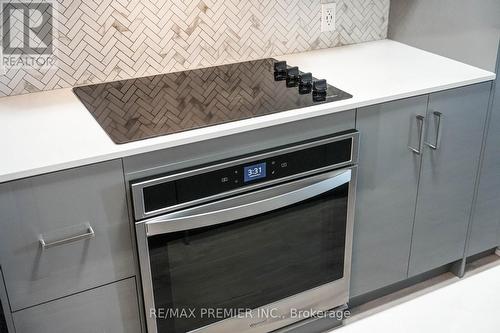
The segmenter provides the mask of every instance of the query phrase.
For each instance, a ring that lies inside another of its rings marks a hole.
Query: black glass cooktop
[[[73,88],[74,92],[115,143],[119,144],[237,120],[351,98],[351,95],[328,84],[323,80],[318,80],[309,73],[301,73],[298,69],[272,59],[265,59],[227,65],[126,80]]]

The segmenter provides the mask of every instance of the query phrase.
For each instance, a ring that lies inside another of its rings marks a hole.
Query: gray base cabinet
[[[351,297],[356,297],[463,258],[466,244],[468,226],[470,219],[491,87],[491,82],[469,86],[359,109],[357,115],[357,127],[360,132],[360,154],[352,258]],[[477,232],[487,224],[493,230],[493,221],[475,226]],[[500,185],[496,184],[488,190],[498,195]],[[495,201],[486,190],[484,195]],[[498,236],[494,231],[491,242]],[[491,213],[493,204],[489,203]],[[496,210],[500,205],[497,200]]]
[[[491,82],[431,94],[426,120],[427,126],[426,143],[423,148],[421,174],[420,178],[409,268],[409,276],[419,274],[462,258],[464,254],[467,230],[471,212],[476,178],[491,87]]]
[[[72,296],[46,303],[14,313],[13,316],[16,333],[98,333],[102,332],[117,333],[136,333],[141,332],[141,328],[135,278],[130,278],[115,283],[80,293]]]
[[[121,160],[107,162],[6,183],[0,185],[0,261],[11,308],[13,312],[45,302],[136,275],[133,256],[132,240],[126,202],[124,181]]]
[[[426,115],[428,96],[416,97],[359,109],[357,116],[357,128],[360,132],[360,143],[357,191],[351,275],[351,298],[405,279],[407,273],[420,164],[420,156],[408,149],[408,145],[419,146],[418,131],[420,124],[416,117]]]
[[[472,219],[470,236],[468,248],[468,255],[472,255],[500,246],[500,82],[498,78],[494,90],[494,98],[491,110],[487,135],[484,150],[477,197],[473,220]],[[497,73],[499,73],[500,65],[500,51],[499,54],[499,63],[497,66]]]

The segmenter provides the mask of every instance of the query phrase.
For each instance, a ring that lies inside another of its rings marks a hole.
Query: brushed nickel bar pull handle
[[[437,131],[435,143],[434,144],[428,143],[430,142],[425,142],[426,145],[435,150],[439,149],[442,135],[442,113],[437,111],[433,111],[433,115],[437,118],[438,123],[436,133]]]
[[[89,224],[87,227],[87,232],[83,234],[63,239],[47,243],[45,241],[42,236],[41,236],[39,240],[42,250],[44,250],[53,247],[83,240],[88,239],[95,237],[95,233],[93,229]]]
[[[348,168],[293,182],[227,199],[177,212],[171,213],[149,220],[145,222],[147,236],[151,236],[209,226],[254,216],[298,203],[329,191],[349,182],[352,176],[352,168]]]
[[[418,115],[416,116],[417,122],[420,122],[419,133],[419,144],[418,148],[415,148],[410,145],[408,147],[409,149],[418,155],[421,155],[424,142],[425,122],[425,117],[421,115]]]

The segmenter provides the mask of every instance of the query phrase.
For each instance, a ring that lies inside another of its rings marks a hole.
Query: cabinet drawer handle
[[[417,123],[420,123],[419,130],[419,144],[418,148],[412,147],[410,144],[408,147],[410,150],[419,155],[421,154],[424,141],[425,121],[425,117],[421,115],[416,115]]]
[[[46,243],[42,236],[41,236],[39,240],[42,250],[57,246],[74,242],[82,240],[89,239],[93,238],[95,235],[95,233],[93,229],[90,225],[87,225],[87,232],[83,234],[59,240],[54,241],[52,242]]]
[[[426,145],[435,150],[439,149],[440,145],[441,138],[442,134],[442,113],[437,111],[434,111],[433,114],[434,116],[437,120],[436,139],[434,144],[428,143],[430,142],[425,142]]]

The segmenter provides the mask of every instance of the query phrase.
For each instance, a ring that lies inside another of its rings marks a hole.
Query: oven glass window
[[[348,183],[324,194],[300,203],[260,215],[210,227],[155,236],[148,239],[158,333],[184,333],[236,315],[246,309],[254,309],[336,280],[343,277],[347,211]]]

